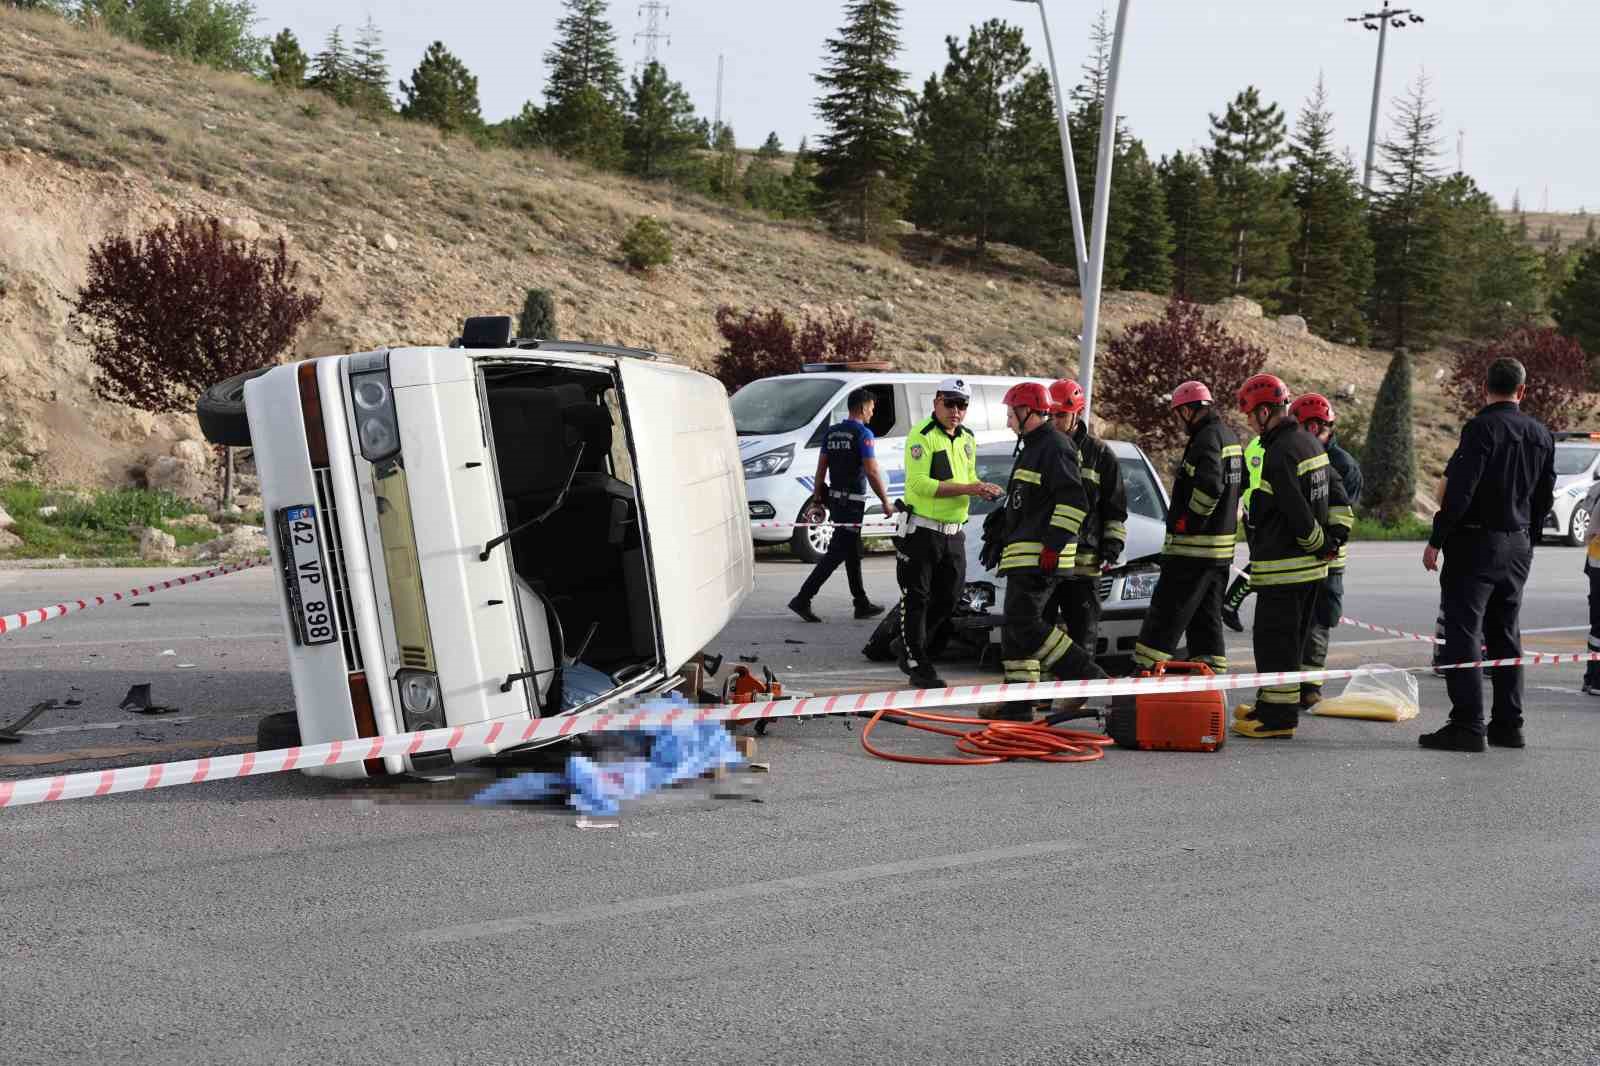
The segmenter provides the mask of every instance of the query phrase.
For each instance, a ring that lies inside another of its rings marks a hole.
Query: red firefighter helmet
[[[1048,415],[1053,408],[1049,392],[1045,386],[1036,382],[1021,382],[1010,387],[1003,397],[1002,403],[1008,407],[1023,407]]]
[[[1051,414],[1068,414],[1081,412],[1085,405],[1085,395],[1082,386],[1074,380],[1065,379],[1056,381],[1049,386],[1049,393],[1053,402]]]
[[[1290,394],[1286,384],[1279,378],[1272,374],[1257,374],[1246,380],[1237,393],[1241,413],[1249,414],[1263,404],[1284,404],[1288,402]]]
[[[1171,396],[1170,404],[1174,410],[1193,403],[1201,403],[1209,405],[1213,403],[1213,398],[1208,386],[1201,382],[1192,380],[1183,383],[1175,389]]]
[[[1330,426],[1335,422],[1335,415],[1330,403],[1324,395],[1312,393],[1297,397],[1289,406],[1289,414],[1297,422],[1303,424],[1309,420],[1315,420]]]

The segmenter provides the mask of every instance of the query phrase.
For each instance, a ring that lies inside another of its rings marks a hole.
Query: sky
[[[1460,141],[1466,171],[1505,208],[1517,192],[1526,210],[1600,210],[1600,3],[1586,0],[1419,0],[1411,7],[1427,21],[1388,34],[1379,130],[1382,141],[1394,98],[1425,70],[1441,123],[1443,166],[1454,171]],[[1291,124],[1320,73],[1326,78],[1339,143],[1349,147],[1359,165],[1364,158],[1378,35],[1343,19],[1375,9],[1370,0],[1252,0],[1130,0],[1117,109],[1154,157],[1206,143],[1209,117],[1249,83],[1283,108]],[[722,113],[743,146],[755,147],[773,130],[788,148],[823,131],[813,107],[825,43],[842,22],[843,0],[668,0],[659,55],[672,78],[683,83],[703,117],[715,117],[718,55],[726,62]],[[395,80],[407,80],[430,41],[440,40],[477,76],[483,115],[491,122],[513,115],[529,98],[542,105],[546,52],[563,8],[560,0],[454,0],[443,7],[405,0],[256,0],[259,32],[271,35],[287,25],[313,55],[335,23],[344,25],[346,39],[370,16],[381,29]],[[1046,62],[1038,7],[1013,0],[902,0],[901,65],[913,90],[944,66],[947,35],[963,38],[974,23],[998,17],[1023,26],[1037,62]],[[1066,88],[1078,82],[1099,0],[1044,0]],[[609,10],[626,70],[643,57],[641,0],[614,0]]]

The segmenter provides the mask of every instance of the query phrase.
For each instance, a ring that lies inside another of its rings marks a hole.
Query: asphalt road
[[[886,763],[866,756],[844,721],[779,722],[759,744],[758,803],[688,789],[642,800],[613,829],[580,830],[560,811],[470,808],[457,800],[471,782],[353,787],[290,775],[0,812],[0,893],[11,945],[0,957],[3,1062],[908,1062],[1599,1062],[1600,850],[1594,769],[1600,749],[1600,701],[1577,693],[1578,667],[1529,671],[1529,749],[1469,756],[1419,751],[1414,736],[1444,717],[1443,683],[1422,674],[1423,718],[1399,725],[1309,718],[1291,743],[1232,742],[1214,756],[1113,751],[1098,764],[937,768]],[[41,717],[21,744],[0,748],[0,774],[10,778],[238,750],[258,714],[290,706],[270,574],[256,570],[0,637],[0,721],[45,698],[82,700]],[[820,691],[884,686],[899,676],[859,659],[871,622],[804,626],[783,609],[805,568],[777,559],[760,563],[757,592],[718,650],[760,657],[797,687]],[[1410,545],[1357,545],[1347,614],[1428,632],[1438,591]],[[1540,549],[1524,619],[1530,647],[1570,650],[1582,646],[1586,589],[1574,550]],[[0,613],[150,581],[159,571],[0,571]],[[1334,661],[1421,663],[1424,646],[1340,630]],[[116,709],[128,685],[144,680],[175,714],[151,719]],[[894,598],[889,559],[867,561],[873,594]],[[849,603],[840,574],[816,604],[842,619]],[[943,752],[941,738],[891,733],[886,739],[909,751]]]

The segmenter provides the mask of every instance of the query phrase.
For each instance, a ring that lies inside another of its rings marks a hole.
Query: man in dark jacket
[[[1006,578],[1002,659],[1007,683],[1037,682],[1046,675],[1062,680],[1105,677],[1088,651],[1076,644],[1063,627],[1045,623],[1042,612],[1054,589],[1060,572],[1072,570],[1087,503],[1073,447],[1050,422],[1051,401],[1045,385],[1027,382],[1012,386],[1002,399],[1008,410],[1008,426],[1020,437],[1020,449],[1011,473],[1006,499],[997,570]],[[1009,705],[997,714],[1008,717],[1032,716],[1019,705]]]
[[[1289,416],[1324,447],[1335,478],[1343,487],[1346,503],[1342,506],[1330,506],[1329,524],[1344,529],[1347,538],[1354,525],[1354,508],[1359,502],[1363,488],[1363,476],[1356,459],[1338,444],[1334,435],[1335,415],[1330,402],[1320,394],[1312,393],[1296,398],[1289,406]],[[1325,667],[1331,630],[1338,626],[1342,613],[1344,586],[1343,580],[1348,558],[1348,544],[1340,544],[1337,555],[1328,563],[1328,574],[1317,596],[1302,666],[1306,670],[1320,670]],[[1308,710],[1321,701],[1322,681],[1301,683],[1300,706]]]
[[[1287,414],[1289,391],[1281,379],[1267,373],[1249,378],[1238,391],[1240,408],[1265,445],[1261,482],[1250,500],[1251,583],[1259,596],[1252,629],[1256,671],[1263,673],[1292,673],[1299,670],[1312,622],[1315,605],[1331,561],[1347,538],[1348,528],[1330,522],[1331,509],[1347,507],[1342,484],[1334,476],[1322,445]],[[1293,738],[1300,709],[1300,683],[1260,686],[1254,703],[1238,706],[1232,728],[1237,735],[1259,739]]]
[[[1519,409],[1526,387],[1526,370],[1518,360],[1501,357],[1489,366],[1485,382],[1486,406],[1464,426],[1459,443],[1446,468],[1446,489],[1422,563],[1428,571],[1436,570],[1443,550],[1442,602],[1445,625],[1444,660],[1448,663],[1476,662],[1482,645],[1491,659],[1520,657],[1519,613],[1522,590],[1530,572],[1535,539],[1552,504],[1554,489],[1554,439],[1546,427]],[[1484,725],[1482,671],[1478,668],[1445,670],[1452,707],[1447,725],[1418,739],[1423,748],[1479,752],[1489,745],[1523,748],[1522,668],[1518,666],[1492,669],[1493,701],[1487,731]]]
[[[1083,417],[1086,397],[1080,384],[1070,379],[1054,382],[1050,387],[1053,426],[1070,441],[1077,454],[1081,479],[1088,502],[1087,514],[1079,531],[1074,567],[1062,577],[1044,613],[1044,620],[1053,624],[1059,618],[1073,640],[1093,656],[1097,653],[1101,603],[1098,586],[1101,574],[1117,565],[1126,542],[1127,505],[1120,464],[1108,444],[1091,434]]]
[[[1180,385],[1171,396],[1171,407],[1191,434],[1176,477],[1161,562],[1161,572],[1133,654],[1137,666],[1147,669],[1172,658],[1180,636],[1186,636],[1190,658],[1206,663],[1219,673],[1228,669],[1221,613],[1223,594],[1235,548],[1238,501],[1243,482],[1243,450],[1234,434],[1212,410],[1212,394],[1205,384],[1194,380]]]

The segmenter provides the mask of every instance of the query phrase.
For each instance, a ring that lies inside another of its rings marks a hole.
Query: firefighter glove
[[[1040,570],[1047,574],[1056,572],[1059,564],[1059,551],[1046,548],[1040,551]]]

